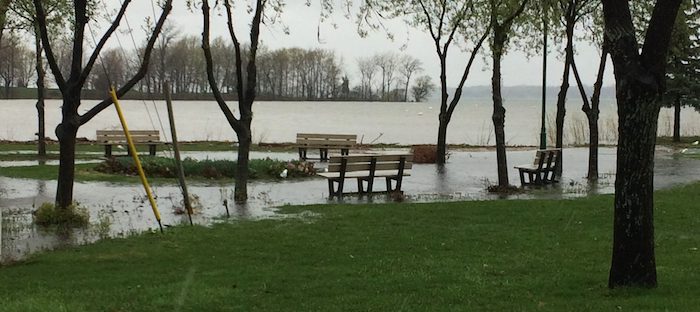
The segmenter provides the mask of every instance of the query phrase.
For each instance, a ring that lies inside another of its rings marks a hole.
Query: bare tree
[[[372,100],[373,98],[373,92],[372,90],[374,82],[374,78],[378,68],[375,59],[371,57],[362,57],[357,59],[358,66],[361,77],[361,81],[360,88],[362,94],[361,95],[362,98]]]
[[[214,63],[210,45],[210,8],[208,0],[202,0],[202,11],[204,28],[202,42],[206,64],[206,69],[208,81],[217,102],[230,125],[237,135],[238,139],[238,153],[237,170],[235,180],[235,192],[234,197],[236,201],[242,202],[247,200],[247,185],[249,174],[249,156],[252,140],[251,125],[253,116],[252,106],[256,96],[256,85],[257,77],[256,60],[259,41],[260,27],[265,7],[268,1],[264,0],[256,0],[254,8],[254,15],[251,23],[250,38],[251,45],[249,49],[248,60],[248,65],[246,69],[247,80],[243,81],[243,64],[241,46],[233,26],[233,15],[230,0],[222,0],[226,10],[229,34],[235,49],[236,83],[240,115],[238,119],[229,108],[220,91],[214,71]]]
[[[462,91],[470,72],[472,64],[480,49],[490,32],[490,23],[483,23],[484,2],[474,0],[464,1],[428,1],[420,0],[416,1],[384,0],[366,0],[362,10],[361,19],[368,20],[372,14],[394,18],[399,17],[404,18],[411,25],[425,29],[431,35],[440,64],[440,75],[441,103],[439,117],[437,148],[437,165],[444,165],[446,161],[447,147],[447,128],[453,113],[461,97]],[[458,85],[452,98],[448,93],[447,72],[448,52],[453,43],[460,37],[473,44],[468,61]]]
[[[408,93],[411,80],[412,76],[416,73],[423,71],[422,62],[418,59],[412,56],[408,55],[401,56],[399,63],[399,72],[405,80],[404,87],[403,101],[408,101]]]
[[[505,131],[504,127],[506,110],[503,104],[503,100],[501,90],[501,63],[509,38],[512,34],[512,28],[516,18],[523,13],[528,0],[490,0],[490,21],[492,32],[490,45],[492,54],[492,84],[493,112],[492,119],[494,126],[496,142],[497,163],[498,171],[498,184],[501,188],[509,186],[505,139]]]
[[[75,171],[75,158],[76,138],[78,129],[112,104],[112,98],[106,99],[91,108],[82,115],[78,113],[81,103],[81,93],[103,48],[122,20],[131,1],[125,0],[108,28],[99,40],[85,63],[84,60],[85,53],[84,48],[86,26],[90,21],[88,13],[88,0],[73,0],[73,20],[74,24],[72,40],[72,54],[70,72],[66,78],[57,60],[49,35],[47,23],[47,14],[42,0],[33,0],[46,57],[63,99],[61,123],[56,127],[56,135],[59,141],[60,149],[59,172],[56,196],[56,205],[61,208],[65,208],[73,203],[73,190]],[[134,87],[138,81],[144,77],[147,71],[152,49],[169,13],[172,9],[172,0],[167,0],[163,3],[162,12],[154,27],[138,71],[133,77],[117,90],[117,95],[121,97]]]

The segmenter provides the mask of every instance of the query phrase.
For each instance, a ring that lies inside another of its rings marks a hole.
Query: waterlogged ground
[[[88,243],[104,237],[118,237],[149,230],[157,230],[158,226],[141,185],[94,182],[76,183],[74,194],[76,200],[89,211],[91,225],[88,229],[69,232],[39,229],[32,224],[33,212],[42,202],[52,202],[56,187],[56,182],[6,178],[0,176],[0,209],[2,216],[1,261],[10,261],[20,259],[34,252],[63,246]],[[415,202],[461,200],[481,200],[527,198],[566,198],[613,192],[615,160],[615,148],[600,149],[600,164],[601,180],[595,185],[589,185],[584,178],[587,167],[587,149],[583,148],[564,149],[564,170],[560,185],[528,190],[504,197],[490,194],[484,189],[497,181],[495,152],[487,149],[453,151],[445,170],[438,170],[435,165],[419,164],[414,166],[411,176],[404,179],[404,202]],[[321,204],[329,202],[327,184],[323,178],[310,178],[301,180],[257,181],[249,185],[250,201],[245,205],[233,204],[233,183],[216,182],[191,184],[189,189],[197,209],[192,221],[198,224],[208,224],[229,218],[236,219],[251,219],[284,217],[276,213],[276,207],[284,205]],[[679,156],[677,151],[659,146],[656,155],[656,170],[655,185],[657,189],[700,180],[700,160]],[[182,196],[178,186],[174,184],[153,187],[163,222],[166,227],[188,222],[187,216],[183,213]],[[534,150],[513,150],[508,153],[510,184],[519,185],[518,173],[511,166],[533,162]],[[236,154],[229,152],[207,152],[203,153],[186,153],[183,157],[218,159],[234,159]],[[377,195],[371,198],[345,197],[343,202],[382,202],[394,200],[384,195]],[[252,154],[253,158],[269,157],[284,160],[296,159],[294,153],[271,153],[257,152]],[[346,189],[355,190],[355,181],[348,180]],[[15,162],[0,162],[0,166],[18,165]],[[684,153],[698,153],[692,149]],[[326,164],[316,164],[322,169]],[[21,162],[26,166],[33,162]]]

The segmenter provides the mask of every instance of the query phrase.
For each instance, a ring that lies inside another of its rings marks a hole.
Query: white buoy
[[[434,108],[431,106],[429,106],[428,109],[431,110]]]
[[[423,112],[418,112],[418,116],[422,116],[423,114]]]
[[[121,145],[120,145],[115,146],[119,149],[124,150],[124,147]]]
[[[280,177],[283,178],[287,178],[288,174],[288,170],[286,169],[285,169],[280,173]]]

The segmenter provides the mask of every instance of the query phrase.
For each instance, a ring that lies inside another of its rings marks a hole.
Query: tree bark
[[[673,135],[673,142],[679,143],[681,140],[680,130],[681,114],[681,99],[680,95],[676,95],[675,99],[674,100],[674,114]]]
[[[37,100],[36,107],[38,116],[37,149],[38,155],[42,157],[46,156],[46,146],[45,123],[45,72],[43,67],[42,48],[41,41],[37,25],[35,32],[36,67],[37,77]]]
[[[609,44],[615,72],[619,127],[619,135],[617,153],[617,169],[615,185],[615,201],[612,258],[608,286],[612,288],[624,286],[657,287],[657,275],[655,262],[653,205],[654,157],[660,101],[664,90],[667,54],[671,35],[681,0],[668,0],[656,4],[649,23],[643,47],[640,54],[628,1],[603,0],[606,39]]]
[[[248,197],[247,187],[249,176],[249,161],[250,149],[252,142],[251,132],[248,130],[237,132],[238,140],[238,145],[237,168],[235,180],[234,200],[237,202],[246,202]],[[249,126],[244,129],[250,129],[250,123]]]
[[[573,40],[575,21],[575,12],[574,14],[575,5],[574,1],[569,0],[565,14],[566,24],[566,37],[565,60],[562,82],[558,96],[556,116],[556,130],[555,147],[561,149],[563,148],[564,123],[566,112],[566,102],[569,85],[569,81],[571,65],[574,57]],[[563,168],[563,153],[560,153],[556,160],[557,175],[560,176]]]
[[[59,161],[59,173],[57,183],[56,206],[65,209],[73,203],[73,190],[75,174],[75,159],[76,137],[79,126],[79,122],[75,111],[80,104],[80,93],[73,92],[64,95],[62,110],[62,121],[56,128],[55,133],[59,141],[60,152]]]
[[[439,165],[443,165],[446,163],[447,153],[447,146],[446,142],[447,132],[447,128],[450,120],[444,120],[443,115],[444,114],[440,114],[439,119],[438,131],[437,152],[437,158],[436,163]]]
[[[506,36],[505,29],[499,25],[494,28],[494,43],[492,47],[493,72],[492,73],[492,89],[493,109],[492,120],[494,125],[496,144],[498,180],[498,185],[502,187],[509,186],[509,181],[507,163],[507,159],[505,143],[505,131],[504,129],[506,109],[503,105],[501,82],[501,63]]]

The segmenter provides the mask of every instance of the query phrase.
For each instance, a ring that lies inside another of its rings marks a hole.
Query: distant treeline
[[[539,100],[541,97],[541,87],[537,86],[512,86],[503,88],[504,99],[528,99]],[[36,99],[36,88],[10,87],[7,92],[4,87],[0,87],[0,98],[17,99]],[[476,98],[491,98],[491,86],[474,86],[464,88],[463,93],[463,99]],[[163,94],[157,93],[150,93],[132,90],[122,98],[132,100],[164,100]],[[176,93],[172,95],[174,100],[194,100],[203,101],[212,100],[213,96],[209,93]],[[82,99],[99,100],[104,99],[107,95],[107,91],[99,90],[84,90]],[[258,100],[291,101],[296,101],[307,100],[303,98],[285,97],[277,96],[273,97],[267,94],[259,95]],[[602,98],[607,99],[614,99],[615,93],[613,86],[602,88]],[[548,101],[555,101],[559,88],[551,86],[547,88],[547,95]],[[60,99],[61,95],[58,89],[48,89],[46,93],[46,99]],[[569,98],[575,100],[580,96],[577,89],[569,89]],[[438,101],[440,96],[439,92],[434,92],[428,96],[428,101]],[[236,100],[236,93],[229,94],[225,92],[224,97],[228,100]],[[349,98],[344,101],[365,101],[367,100]],[[337,98],[326,99],[326,101],[337,101],[342,100]],[[455,89],[449,88],[448,93],[453,94]],[[314,101],[322,101],[325,99],[314,99]],[[587,89],[593,89],[589,86],[586,86]]]
[[[356,68],[360,78],[352,82],[345,63],[334,51],[322,49],[285,48],[274,50],[263,48],[258,51],[257,62],[257,98],[261,100],[352,100],[375,101],[407,101],[416,99],[412,94],[425,94],[432,83],[424,77],[415,77],[422,69],[420,61],[411,56],[392,53],[380,53],[356,60],[349,68]],[[194,36],[180,36],[172,30],[164,33],[153,51],[148,72],[128,96],[135,98],[161,97],[163,82],[170,81],[175,99],[189,99],[193,100],[210,99],[211,90],[206,73],[206,66],[201,47],[201,38]],[[0,49],[0,76],[2,80],[3,92],[0,97],[9,98],[32,98],[36,91],[27,88],[35,85],[36,76],[34,51],[17,34],[9,33]],[[107,90],[110,85],[121,87],[136,70],[140,53],[136,50],[126,50],[116,48],[103,51],[86,84],[86,90]],[[230,42],[217,37],[211,44],[214,78],[225,96],[234,100],[239,77],[235,70],[235,49]],[[53,47],[62,71],[66,76],[70,69],[71,46],[59,41]],[[103,98],[105,91],[85,91],[82,95],[86,98]],[[247,65],[248,51],[245,45],[241,52],[244,69]],[[60,97],[54,89],[46,95],[50,98]],[[243,72],[240,78],[244,82],[248,79]],[[416,93],[411,87],[423,89]],[[46,85],[54,85],[49,79]]]

